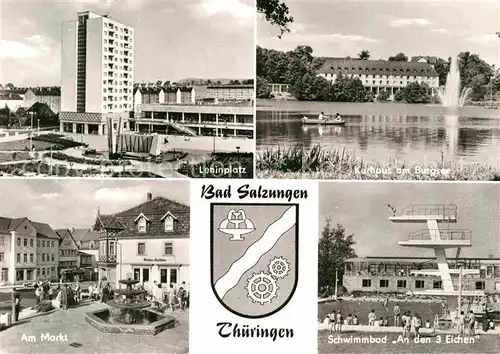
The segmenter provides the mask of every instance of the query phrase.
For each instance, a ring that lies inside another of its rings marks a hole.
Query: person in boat
[[[321,112],[318,117],[318,120],[322,122],[324,121],[328,121],[329,119],[329,117],[324,115],[324,112]]]
[[[338,122],[342,121],[342,118],[340,114],[338,112],[335,117],[335,121]]]

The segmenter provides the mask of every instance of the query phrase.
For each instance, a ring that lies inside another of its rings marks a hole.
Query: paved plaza
[[[179,353],[189,353],[189,334],[188,325],[189,311],[168,312],[168,314],[175,317],[179,324],[174,328],[165,330],[154,336],[143,336],[131,334],[109,334],[100,332],[85,322],[84,313],[108,307],[101,303],[91,303],[75,308],[71,308],[65,311],[59,310],[51,314],[45,315],[22,321],[16,325],[0,333],[0,352],[6,354],[53,353]],[[57,341],[42,341],[40,335],[46,333],[57,336],[60,334],[67,335],[67,340]],[[37,341],[23,340],[23,336],[27,338],[35,338]]]

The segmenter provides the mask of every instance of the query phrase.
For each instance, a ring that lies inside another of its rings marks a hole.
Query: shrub
[[[37,313],[49,312],[50,311],[54,309],[54,308],[51,301],[44,301],[42,302],[36,306],[36,309]]]
[[[59,145],[54,149],[62,149],[78,147],[83,146],[88,147],[88,144],[84,143],[76,142],[77,141],[67,139],[63,136],[59,134],[40,134],[42,135],[35,136],[31,139],[34,141],[40,141],[49,143],[53,143]]]
[[[110,166],[114,166],[131,165],[131,162],[127,160],[103,160],[86,158],[73,156],[60,152],[54,152],[51,154],[47,153],[43,156],[47,157],[51,157],[54,159],[71,162],[78,163],[94,165]]]

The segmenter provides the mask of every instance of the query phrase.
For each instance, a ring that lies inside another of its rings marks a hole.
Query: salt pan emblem
[[[212,229],[211,238],[212,288],[219,302],[228,310],[240,316],[248,318],[260,318],[269,316],[281,310],[292,297],[298,281],[298,204],[212,204]]]

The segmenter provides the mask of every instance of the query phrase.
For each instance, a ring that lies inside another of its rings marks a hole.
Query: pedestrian
[[[464,335],[465,325],[465,318],[464,311],[461,311],[459,316],[458,317],[457,321],[458,325],[459,335],[462,336]]]
[[[175,304],[176,296],[174,287],[173,283],[172,285],[171,283],[168,292],[168,304],[171,310],[174,311],[175,309]]]
[[[400,325],[400,315],[401,311],[399,306],[396,302],[393,308],[394,320],[394,326],[399,327]]]
[[[21,309],[21,298],[20,293],[16,291],[13,295],[14,299],[14,321],[17,322],[19,321],[19,316]]]
[[[343,318],[342,314],[340,310],[338,310],[336,315],[335,324],[336,330],[334,330],[338,333],[341,333],[342,331]]]
[[[63,286],[60,291],[61,298],[60,299],[62,309],[65,310],[68,308],[68,291],[67,286]]]
[[[372,309],[368,316],[368,322],[369,326],[373,326],[375,325],[376,317],[375,311],[376,310]]]
[[[473,311],[474,310],[470,310],[469,317],[469,335],[471,336],[475,336],[475,332],[476,320],[475,315]]]

